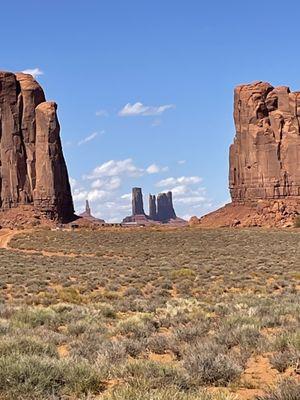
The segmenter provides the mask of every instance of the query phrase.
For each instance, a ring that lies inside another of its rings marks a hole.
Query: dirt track
[[[95,257],[95,254],[69,253],[67,254],[63,252],[54,252],[42,250],[41,251],[32,249],[20,249],[9,246],[11,239],[18,234],[25,233],[29,233],[33,231],[32,229],[24,230],[18,231],[20,230],[12,230],[4,229],[0,231],[0,249],[4,249],[16,252],[28,254],[35,254],[42,255],[46,257],[53,257],[53,256],[73,258],[78,256],[85,257]],[[104,254],[103,258],[113,258],[113,256],[105,256]]]
[[[0,248],[4,249],[8,249],[10,240],[17,234],[21,232],[20,231],[14,230],[10,230],[2,229],[4,230],[0,230]]]

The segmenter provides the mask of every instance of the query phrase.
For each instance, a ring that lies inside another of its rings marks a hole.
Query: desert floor
[[[144,229],[105,229],[97,231],[56,231],[46,230],[16,231],[0,230],[0,399],[193,400],[232,400],[236,399],[295,400],[300,398],[300,230],[224,229]]]

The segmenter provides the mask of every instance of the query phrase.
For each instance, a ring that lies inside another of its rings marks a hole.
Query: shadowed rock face
[[[150,194],[149,197],[149,218],[152,220],[156,220],[157,218],[157,213],[156,200],[156,196]]]
[[[141,188],[133,188],[132,191],[132,214],[133,216],[138,215],[145,215],[144,209],[143,206],[143,197]]]
[[[8,72],[0,72],[0,189],[0,209],[6,209],[20,205],[33,204],[36,209],[51,218],[68,219],[72,217],[74,210],[67,170],[63,155],[60,138],[60,129],[56,113],[57,105],[52,102],[46,102],[43,90],[30,74],[15,74]]]
[[[172,192],[167,192],[169,193],[160,193],[157,198],[157,220],[160,221],[167,221],[171,219],[176,219],[176,215],[174,210],[172,198]]]
[[[252,84],[239,86],[235,89],[234,100],[234,117],[236,132],[234,143],[230,148],[230,164],[229,183],[230,191],[233,202],[262,199],[275,199],[300,196],[300,92],[290,92],[289,87],[273,87],[268,83],[256,82]]]

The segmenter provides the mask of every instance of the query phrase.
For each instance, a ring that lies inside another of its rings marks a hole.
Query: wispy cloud
[[[131,177],[138,177],[143,175],[144,170],[136,166],[131,158],[121,160],[110,160],[98,166],[88,175],[83,177],[86,179],[94,179],[111,176],[118,176],[123,175]]]
[[[156,164],[152,164],[150,165],[146,168],[146,172],[149,174],[156,174],[156,173],[168,171],[169,168],[167,167],[160,167],[160,166]]]
[[[93,140],[100,135],[99,134],[98,132],[93,132],[93,133],[84,138],[78,142],[78,146],[80,146],[89,142]],[[101,131],[100,134],[104,134],[104,131]]]
[[[161,125],[162,124],[162,120],[159,118],[155,118],[157,119],[154,119],[151,125],[152,127],[156,127]]]
[[[102,109],[97,111],[96,111],[95,115],[99,117],[107,117],[109,114],[106,110]]]
[[[31,69],[27,69],[22,71],[23,73],[32,75],[35,79],[36,78],[39,76],[44,75],[44,72],[39,68],[38,67]]]
[[[156,184],[156,186],[161,187],[168,187],[176,185],[191,185],[200,183],[202,180],[202,178],[198,176],[193,176],[185,177],[187,176],[184,176],[176,178],[174,177],[170,177],[160,181]]]
[[[186,163],[186,160],[179,160],[178,163],[180,165],[182,165]]]
[[[156,106],[147,106],[140,102],[133,103],[135,104],[128,103],[119,111],[118,115],[122,117],[131,116],[153,116],[160,115],[166,111],[170,109],[175,108],[175,105],[171,104]]]

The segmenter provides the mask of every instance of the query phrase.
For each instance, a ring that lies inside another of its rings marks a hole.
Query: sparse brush
[[[290,379],[286,379],[281,382],[276,388],[272,389],[270,389],[266,395],[256,397],[257,400],[299,400],[300,398],[300,383],[295,380]]]
[[[241,375],[243,368],[240,361],[235,356],[228,353],[226,351],[223,347],[214,343],[203,343],[199,342],[190,347],[183,356],[183,364],[192,379],[200,385],[208,385],[225,386],[230,382],[234,381]]]

